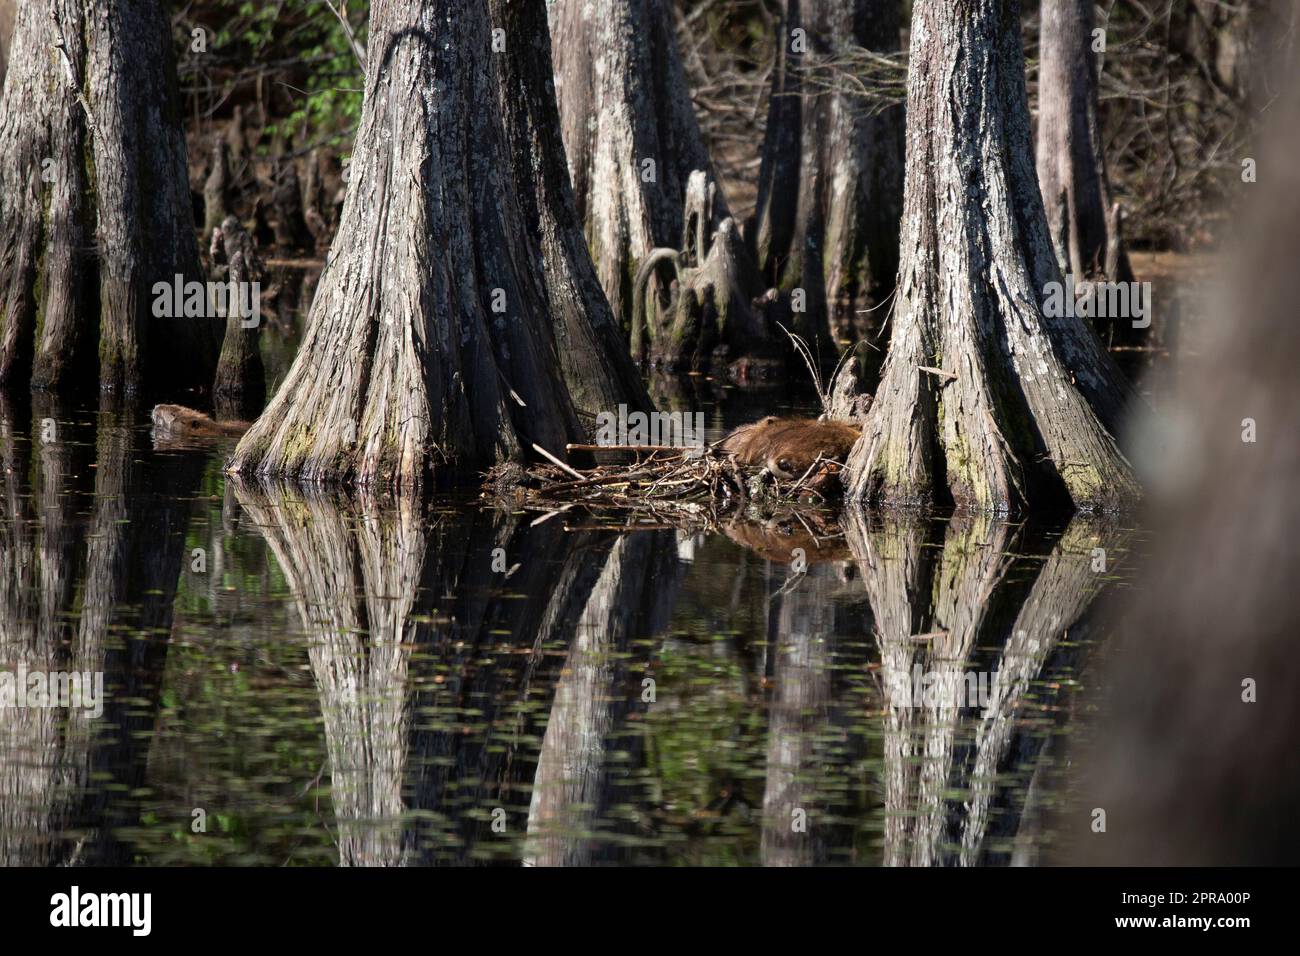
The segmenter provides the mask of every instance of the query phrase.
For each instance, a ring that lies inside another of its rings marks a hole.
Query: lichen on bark
[[[892,343],[879,389],[845,473],[850,499],[911,505],[951,502],[965,508],[1007,513],[1058,503],[1084,510],[1126,508],[1139,497],[1135,479],[1114,438],[1131,390],[1089,328],[1073,317],[1050,318],[1041,309],[1047,283],[1061,280],[1035,178],[1019,28],[1019,4],[1011,0],[982,0],[963,13],[933,0],[923,0],[914,7],[908,96],[907,163],[897,309]]]
[[[532,244],[508,157],[509,136],[500,109],[489,44],[492,33],[487,0],[402,3],[388,0],[372,5],[366,86],[344,213],[310,312],[303,341],[288,375],[266,409],[237,447],[231,467],[240,472],[291,476],[307,482],[344,482],[409,490],[436,472],[470,475],[500,460],[530,456],[534,443],[556,454],[584,435],[560,371],[541,260]]]

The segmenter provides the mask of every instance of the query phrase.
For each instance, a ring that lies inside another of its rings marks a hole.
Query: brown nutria
[[[170,404],[159,404],[153,408],[151,417],[155,427],[170,434],[184,436],[240,436],[251,427],[251,423],[243,421],[216,421],[204,413],[182,406]]]
[[[739,463],[746,465],[763,465],[785,480],[799,480],[819,457],[843,464],[861,433],[858,427],[842,422],[769,416],[757,422],[737,428],[722,440],[718,447],[723,451],[733,455]]]

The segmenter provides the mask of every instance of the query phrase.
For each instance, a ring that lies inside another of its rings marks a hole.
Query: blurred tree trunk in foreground
[[[1241,187],[1251,212],[1239,225],[1244,241],[1229,288],[1196,362],[1178,376],[1181,386],[1148,432],[1158,545],[1124,625],[1125,638],[1113,660],[1108,706],[1084,780],[1093,784],[1080,806],[1075,850],[1090,862],[1131,865],[1292,865],[1300,849],[1294,819],[1300,788],[1296,727],[1300,726],[1300,660],[1294,641],[1295,580],[1300,563],[1300,500],[1295,491],[1300,467],[1300,397],[1297,393],[1300,341],[1294,319],[1300,284],[1294,256],[1300,245],[1300,98],[1294,91],[1265,114],[1275,133],[1258,159],[1259,180]],[[1107,811],[1106,833],[1089,832],[1093,808]]]

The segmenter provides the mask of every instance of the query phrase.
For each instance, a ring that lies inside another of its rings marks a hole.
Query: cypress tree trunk
[[[693,170],[713,171],[693,111],[665,0],[558,0],[549,6],[558,108],[576,203],[601,283],[612,307],[623,323],[630,324],[632,312],[631,285],[640,262],[656,247],[676,247],[683,234],[686,185]],[[710,225],[716,227],[729,213],[720,196]]]
[[[214,402],[219,417],[241,419],[252,416],[260,410],[265,400],[265,375],[259,347],[259,329],[257,324],[249,324],[239,305],[245,302],[245,289],[250,289],[252,283],[259,280],[262,266],[250,237],[235,216],[226,216],[214,238],[213,254],[215,258],[218,242],[228,267],[227,279],[235,293],[228,300],[225,334],[213,385]],[[256,294],[249,291],[249,302],[255,310],[259,305],[251,300]]]
[[[1062,270],[1074,274],[1077,280],[1100,277],[1112,281],[1131,281],[1133,276],[1118,233],[1118,217],[1112,206],[1098,118],[1097,64],[1092,51],[1095,18],[1092,0],[1043,0],[1041,11],[1040,42],[1039,113],[1037,144],[1037,170],[1053,247]]]
[[[787,0],[780,27],[759,182],[758,208],[754,225],[749,232],[765,284],[780,290],[786,321],[812,343],[829,335],[852,341],[879,330],[888,312],[877,308],[889,297],[896,279],[903,184],[903,108],[894,106],[872,115],[865,100],[839,88],[825,89],[835,79],[828,62],[854,46],[887,53],[900,48],[899,5],[891,0]],[[791,292],[802,289],[804,312],[791,311]],[[796,29],[807,52],[792,50]]]
[[[498,106],[489,45],[492,39],[487,2],[378,0],[372,7],[366,90],[343,217],[314,299],[303,342],[279,391],[236,449],[233,470],[409,489],[437,467],[481,469],[501,459],[523,457],[534,442],[555,453],[582,435],[560,372],[554,336],[546,317],[547,293],[506,157],[508,141]],[[530,78],[531,83],[544,88],[548,77]]]
[[[109,0],[91,5],[64,0],[32,0],[19,10],[0,114],[0,367],[0,382],[16,382],[30,375],[33,387],[63,388],[76,383],[89,365],[96,332],[90,318],[98,313],[99,384],[106,389],[134,388],[142,383],[167,387],[208,383],[219,347],[219,325],[209,317],[155,317],[155,282],[201,280],[168,24],[154,0]]]
[[[560,119],[578,213],[598,275],[615,315],[630,335],[633,357],[676,369],[697,369],[722,361],[774,351],[764,313],[753,301],[763,291],[713,174],[692,107],[666,0],[558,0],[550,6],[551,36]]]
[[[1300,798],[1295,735],[1300,719],[1300,660],[1294,648],[1294,597],[1300,528],[1300,498],[1295,495],[1295,476],[1300,470],[1300,394],[1295,371],[1300,362],[1300,337],[1294,319],[1300,281],[1294,262],[1300,234],[1300,97],[1294,86],[1269,109],[1271,130],[1259,145],[1259,166],[1276,174],[1242,186],[1234,216],[1239,243],[1222,298],[1225,307],[1206,327],[1197,352],[1171,371],[1164,414],[1146,425],[1155,489],[1151,515],[1159,544],[1144,567],[1144,580],[1132,592],[1105,676],[1104,720],[1086,753],[1079,807],[1106,807],[1110,831],[1103,842],[1089,829],[1086,811],[1074,817],[1073,862],[1147,866],[1286,866],[1300,848],[1293,812]],[[1274,90],[1300,66],[1291,45],[1275,61],[1251,64]]]
[[[204,203],[205,211],[203,233],[204,243],[209,242],[216,231],[231,212],[230,192],[229,147],[223,139],[214,137],[211,148],[210,169],[204,183]]]
[[[509,160],[515,182],[534,186],[519,189],[519,198],[530,234],[542,257],[548,305],[553,322],[564,379],[584,421],[603,410],[615,411],[621,403],[631,410],[650,411],[653,405],[632,359],[592,263],[574,203],[557,108],[545,5],[537,0],[491,0],[493,26],[504,31],[505,51],[496,54],[498,92],[509,143]]]
[[[848,495],[854,499],[917,505],[950,498],[959,506],[1003,512],[1059,501],[1081,509],[1114,509],[1133,504],[1139,493],[1130,469],[1113,438],[1130,389],[1092,332],[1076,317],[1047,318],[1042,308],[1047,283],[1061,281],[1033,169],[1017,1],[983,0],[960,12],[934,0],[921,0],[915,5],[908,90],[907,161],[897,313],[881,384],[847,468]]]

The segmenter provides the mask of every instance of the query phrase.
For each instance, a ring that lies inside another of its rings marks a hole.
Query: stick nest
[[[721,533],[748,549],[774,561],[789,562],[797,552],[811,562],[844,558],[847,554],[833,499],[826,491],[813,488],[815,479],[839,492],[839,463],[819,460],[799,480],[785,480],[762,467],[744,467],[728,454],[712,448],[639,454],[636,462],[606,463],[581,470],[558,464],[540,464],[527,467],[511,462],[490,470],[483,496],[511,509],[540,512],[533,525],[562,515],[566,530],[610,530],[620,532],[653,529]]]
[[[664,451],[632,452],[636,460],[601,464],[582,469],[544,462],[526,467],[514,462],[499,464],[486,475],[487,496],[510,499],[522,504],[581,503],[616,507],[668,507],[693,511],[751,505],[830,505],[838,495],[840,463],[820,458],[798,479],[785,479],[762,466],[743,466],[732,456],[712,447]]]

